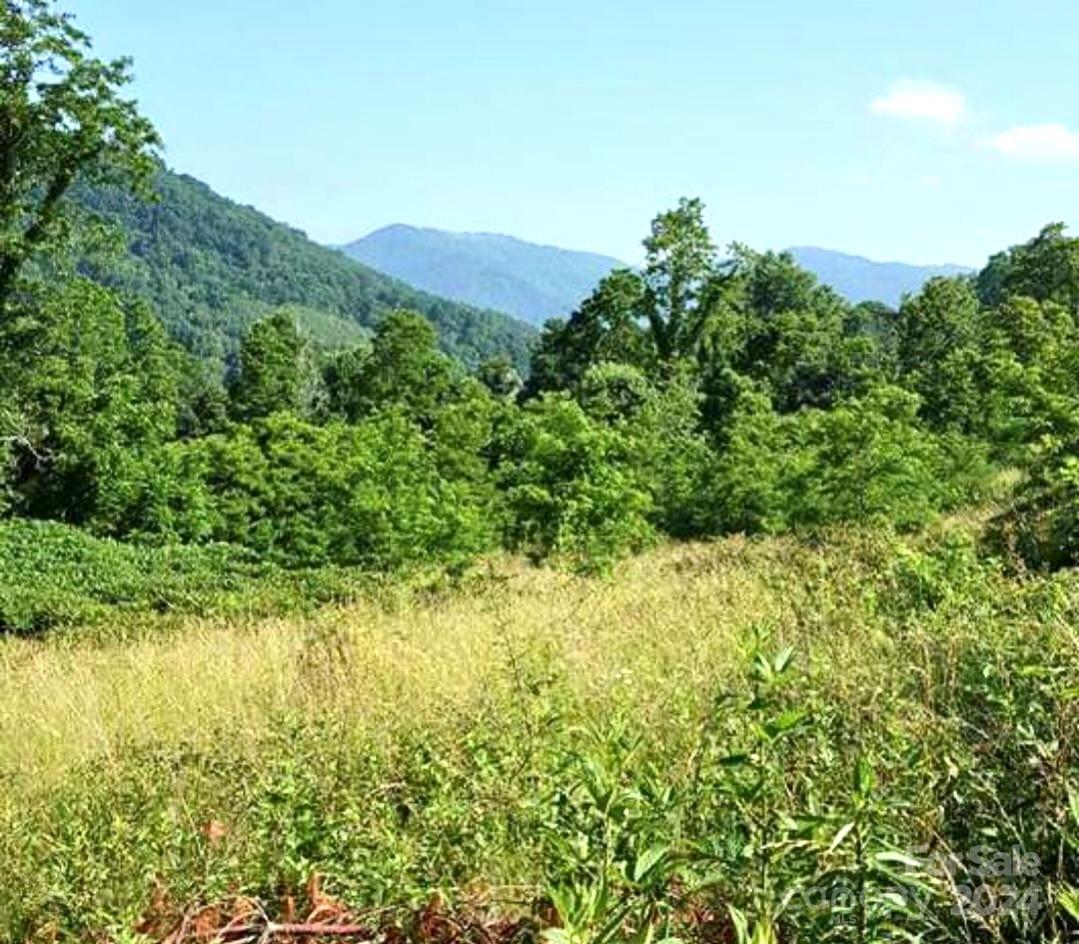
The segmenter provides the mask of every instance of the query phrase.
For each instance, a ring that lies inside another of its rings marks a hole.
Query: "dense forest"
[[[1079,925],[1079,640],[1079,242],[1059,223],[992,257],[978,275],[934,278],[898,306],[848,303],[785,254],[714,244],[699,200],[686,198],[651,221],[641,268],[614,270],[570,316],[541,330],[414,292],[162,168],[157,131],[127,96],[130,63],[95,59],[88,38],[46,0],[1,0],[0,34],[0,942],[373,940],[402,944],[721,944],[1070,941]]]
[[[500,546],[593,569],[658,538],[811,530],[838,521],[876,519],[907,530],[979,497],[1003,469],[1025,470],[1014,511],[996,523],[997,538],[1034,567],[1074,563],[1076,545],[1071,474],[1076,387],[1079,244],[1056,226],[994,259],[977,278],[936,279],[894,312],[874,303],[850,306],[786,256],[734,247],[726,258],[711,243],[698,201],[688,200],[654,220],[643,271],[616,271],[567,322],[550,322],[532,352],[532,370],[523,383],[509,357],[489,359],[474,374],[439,349],[437,331],[419,314],[397,310],[380,319],[369,342],[329,351],[309,341],[289,308],[251,323],[226,380],[171,342],[153,308],[136,295],[86,279],[25,275],[9,294],[4,325],[6,470],[3,501],[10,517],[64,521],[100,536],[156,545],[234,544],[284,567],[347,565],[385,571],[433,561],[458,566]]]

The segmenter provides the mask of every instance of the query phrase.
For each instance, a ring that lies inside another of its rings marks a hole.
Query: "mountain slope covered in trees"
[[[424,290],[463,302],[504,311],[538,326],[550,318],[568,315],[610,271],[624,265],[612,257],[535,244],[508,236],[485,233],[457,233],[397,224],[379,230],[342,248],[352,258]]]
[[[81,187],[74,198],[85,208],[122,228],[130,250],[126,258],[92,266],[94,276],[112,286],[134,291],[150,300],[171,334],[194,353],[217,360],[234,351],[239,340],[254,321],[280,306],[297,306],[308,314],[300,319],[317,338],[332,344],[335,336],[348,336],[353,328],[371,329],[390,309],[412,309],[424,315],[437,328],[441,348],[466,364],[475,365],[491,356],[503,353],[522,366],[533,331],[526,325],[495,311],[484,311],[420,292],[309,240],[302,232],[277,222],[259,212],[226,199],[192,177],[160,170],[153,181],[157,199],[149,203],[118,189]]]

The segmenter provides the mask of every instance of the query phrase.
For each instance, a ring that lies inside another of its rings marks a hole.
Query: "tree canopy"
[[[56,249],[71,222],[71,206],[64,198],[77,182],[124,185],[141,191],[150,180],[159,139],[152,125],[121,92],[131,81],[128,59],[107,61],[92,57],[89,37],[74,26],[70,17],[56,12],[47,0],[6,0],[0,8],[0,42],[4,50],[0,65],[0,311],[6,308],[17,279],[34,256]]]

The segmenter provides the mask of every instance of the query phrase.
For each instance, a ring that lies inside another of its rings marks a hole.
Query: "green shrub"
[[[953,434],[931,434],[918,421],[919,397],[896,387],[879,387],[864,397],[828,411],[806,411],[793,419],[791,433],[797,457],[784,477],[788,506],[787,520],[796,528],[837,522],[882,519],[905,531],[927,524],[938,512],[951,509],[977,497],[989,476],[989,466],[978,444]]]
[[[507,514],[504,540],[511,549],[521,550],[537,561],[551,557],[564,559],[580,569],[602,569],[620,555],[644,545],[654,537],[648,518],[652,502],[634,439],[624,430],[592,421],[574,400],[549,394],[511,417],[495,446],[499,454],[498,481],[504,493]]]
[[[1059,445],[1046,451],[1019,490],[1012,506],[990,523],[987,534],[988,542],[992,548],[1035,569],[1054,570],[1079,564],[1079,458],[1073,446]]]
[[[493,544],[493,527],[488,507],[494,493],[464,475],[443,477],[439,466],[444,457],[429,447],[422,430],[398,413],[385,413],[353,425],[336,422],[320,427],[281,413],[227,433],[170,445],[151,458],[124,481],[117,481],[103,502],[104,512],[100,525],[117,534],[135,534],[165,542],[237,544],[284,566],[356,565],[386,571],[417,563],[464,563]]]
[[[738,392],[708,484],[705,511],[707,526],[719,532],[776,533],[789,529],[804,530],[842,522],[874,519],[905,531],[927,524],[934,516],[980,496],[991,472],[981,445],[956,435],[929,433],[918,420],[919,397],[895,387],[880,387],[829,410],[810,409],[783,417],[773,412],[765,395],[745,385]]]

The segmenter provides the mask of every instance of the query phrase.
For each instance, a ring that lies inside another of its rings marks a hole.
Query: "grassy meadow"
[[[816,544],[770,538],[665,546],[621,564],[612,578],[587,578],[494,558],[457,589],[417,589],[285,618],[123,618],[123,625],[0,642],[0,940],[132,940],[148,912],[178,916],[187,907],[245,893],[274,903],[317,873],[331,893],[357,909],[419,906],[436,891],[454,906],[542,917],[553,903],[562,927],[546,933],[579,944],[628,939],[763,940],[1063,940],[1079,830],[1076,745],[1079,716],[1079,578],[1019,576],[976,554],[969,522],[953,520],[916,539],[858,530],[834,532]],[[1023,908],[1006,901],[1010,879],[978,875],[977,856],[1017,848],[1038,858],[1037,870],[1023,879]],[[932,867],[942,853],[960,864],[951,871]]]

